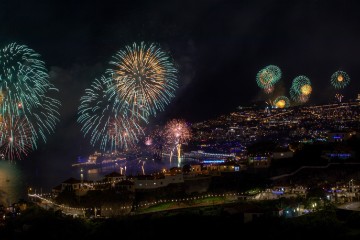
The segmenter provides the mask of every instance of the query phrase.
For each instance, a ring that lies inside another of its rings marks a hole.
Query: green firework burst
[[[99,79],[95,79],[90,88],[85,90],[85,95],[81,97],[80,101],[81,103],[78,109],[78,122],[83,125],[81,129],[85,136],[90,136],[90,143],[94,146],[98,144],[102,150],[110,150],[126,149],[139,141],[139,136],[144,135],[143,130],[140,125],[141,118],[135,117],[126,102],[122,101],[117,91],[116,85],[113,81],[113,79],[103,76]]]
[[[6,152],[8,158],[14,157],[18,158],[30,151],[23,151],[21,147],[26,145],[28,150],[30,145],[32,150],[37,147],[39,138],[46,142],[47,135],[53,132],[56,125],[59,120],[59,115],[58,110],[61,105],[59,101],[50,96],[54,93],[58,91],[49,80],[49,76],[44,62],[40,59],[40,55],[25,45],[20,45],[16,43],[11,43],[0,50],[0,115],[3,119],[2,128],[7,130],[0,133],[0,145],[2,152]],[[24,129],[29,129],[29,131],[21,131],[20,125],[24,125]],[[17,137],[9,137],[9,133],[14,133]],[[20,133],[28,136],[18,136]],[[26,144],[23,142],[26,138]]]
[[[350,82],[350,78],[348,74],[346,72],[342,71],[336,71],[336,72],[332,74],[331,79],[331,83],[334,88],[339,89],[345,88]]]
[[[266,89],[270,88],[280,80],[282,75],[280,68],[274,65],[270,65],[262,69],[257,73],[256,78],[257,83],[260,88]]]
[[[290,102],[289,98],[288,98],[285,96],[280,96],[278,97],[273,101],[274,107],[279,108],[286,108],[290,106]]]

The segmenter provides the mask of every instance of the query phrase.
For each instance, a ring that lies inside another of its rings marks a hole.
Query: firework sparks
[[[290,100],[285,96],[280,96],[276,98],[273,102],[275,107],[278,108],[286,108],[290,106]]]
[[[274,65],[270,65],[262,69],[257,73],[256,78],[257,83],[259,87],[268,91],[273,87],[273,85],[277,83],[281,78],[282,73],[281,72],[280,68]]]
[[[18,118],[4,117],[6,118],[1,118],[0,125],[0,151],[7,159],[11,160],[16,159],[20,159],[28,154],[32,147],[31,129],[28,125],[26,120]]]
[[[61,105],[59,101],[49,96],[51,93],[59,91],[50,83],[48,74],[44,62],[40,60],[40,55],[33,50],[24,45],[19,45],[13,42],[0,50],[0,115],[2,115],[6,123],[6,132],[1,133],[4,142],[6,133],[13,132],[23,132],[18,124],[24,124],[23,129],[28,129],[32,134],[26,134],[26,144],[11,144],[12,140],[7,143],[13,153],[15,147],[20,147],[19,152],[29,151],[29,145],[33,149],[37,147],[38,140],[41,139],[46,142],[46,136],[54,131],[56,125],[59,120],[59,115],[58,110]],[[21,156],[16,154],[3,154],[9,157],[16,157]],[[6,152],[8,148],[3,148]]]
[[[142,43],[139,45],[135,43],[131,46],[126,46],[125,49],[118,51],[110,63],[114,68],[106,70],[115,81],[121,99],[122,99],[129,104],[134,112],[141,115],[142,117],[147,118],[150,114],[155,115],[158,111],[162,111],[165,107],[175,95],[175,91],[178,87],[176,74],[177,70],[167,54],[154,44],[149,45]]]
[[[349,75],[346,72],[342,71],[336,71],[331,77],[331,83],[334,88],[339,89],[345,88],[350,83],[350,79]]]
[[[143,131],[140,125],[140,118],[134,118],[131,112],[121,100],[117,93],[115,84],[113,84],[112,80],[103,76],[99,79],[95,79],[90,88],[86,89],[85,94],[80,100],[81,103],[78,109],[79,116],[77,121],[83,125],[81,129],[85,136],[90,135],[90,143],[94,146],[99,143],[102,150],[117,150],[121,148],[126,149],[138,142],[139,136],[143,135]]]
[[[293,80],[292,85],[290,89],[290,93],[291,99],[295,101],[295,102],[299,102],[303,103],[308,101],[312,92],[312,88],[310,79],[308,77],[301,75],[299,76],[298,76]]]
[[[180,166],[181,160],[181,145],[188,142],[191,138],[191,130],[189,126],[184,120],[178,119],[173,119],[166,124],[165,129],[165,136],[167,140],[167,145],[169,146],[170,150],[170,162],[174,149],[178,150],[177,151],[178,159],[178,163]]]

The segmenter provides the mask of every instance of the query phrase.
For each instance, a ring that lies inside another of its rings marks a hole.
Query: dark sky
[[[281,68],[283,75],[278,87],[287,96],[292,79],[298,75],[306,75],[312,80],[313,92],[310,103],[332,100],[335,92],[330,86],[330,75],[339,69],[347,72],[351,78],[351,83],[343,93],[345,98],[354,98],[359,91],[360,21],[360,5],[355,1],[228,1],[185,1],[105,1],[32,1],[2,0],[0,4],[0,42],[2,46],[14,41],[27,45],[40,54],[46,63],[51,75],[51,80],[60,91],[58,98],[62,101],[61,120],[55,134],[51,135],[47,144],[41,144],[38,150],[32,153],[39,157],[68,159],[75,160],[77,154],[86,154],[89,150],[89,143],[85,141],[76,122],[79,100],[84,91],[96,77],[103,73],[111,56],[125,45],[142,41],[159,43],[161,47],[170,53],[179,69],[179,88],[173,102],[153,121],[164,122],[171,118],[184,118],[191,122],[202,120],[232,111],[239,105],[246,105],[257,100],[265,101],[267,97],[261,94],[255,80],[256,73],[266,65],[273,64]]]

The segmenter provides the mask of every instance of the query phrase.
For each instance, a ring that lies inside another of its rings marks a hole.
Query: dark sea
[[[53,187],[59,185],[64,181],[71,177],[81,180],[81,179],[95,181],[100,180],[107,174],[115,171],[127,175],[137,175],[148,174],[173,167],[180,167],[189,160],[184,159],[180,162],[176,159],[170,162],[168,157],[164,157],[161,162],[138,160],[125,161],[122,163],[117,163],[95,168],[86,168],[74,167],[68,162],[51,162],[51,160],[46,161],[26,160],[9,162],[5,160],[0,160],[0,205],[8,206],[19,201],[21,199],[27,199],[27,194],[29,190],[32,193],[49,193]]]

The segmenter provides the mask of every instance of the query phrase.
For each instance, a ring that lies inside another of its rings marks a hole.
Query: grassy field
[[[163,211],[175,209],[186,208],[196,207],[203,206],[208,206],[222,204],[226,203],[225,198],[223,197],[207,197],[207,198],[191,200],[179,202],[170,202],[160,203],[150,206],[146,208],[140,208],[136,210],[136,214],[148,213],[153,212]]]

